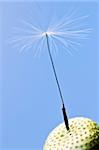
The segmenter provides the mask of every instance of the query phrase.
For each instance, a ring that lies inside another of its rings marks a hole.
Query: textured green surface
[[[99,150],[99,128],[97,124],[91,120],[86,118],[80,117],[76,118],[74,118],[69,120],[69,125],[70,129],[71,130],[67,131],[65,126],[64,123],[61,124],[52,131],[49,135],[46,141],[44,146],[44,150]]]

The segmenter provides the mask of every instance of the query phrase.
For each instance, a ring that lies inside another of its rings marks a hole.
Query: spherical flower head
[[[99,150],[99,127],[96,123],[89,119],[81,117],[77,117],[79,118],[74,118],[69,120],[69,125],[70,129],[71,130],[67,131],[64,123],[61,124],[52,131],[49,135],[46,141],[44,146],[44,150]]]

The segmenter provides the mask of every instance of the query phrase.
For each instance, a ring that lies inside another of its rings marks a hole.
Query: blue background
[[[72,7],[79,10],[78,13],[80,12],[85,15],[88,14],[89,16],[87,22],[93,30],[91,34],[89,39],[82,42],[82,47],[78,48],[78,52],[73,51],[73,56],[66,55],[61,46],[59,48],[59,52],[55,55],[52,49],[55,64],[58,76],[61,86],[69,118],[77,116],[82,116],[90,118],[99,123],[98,112],[99,114],[98,91],[98,44],[97,46],[98,38],[98,32],[97,28],[98,24],[97,16],[99,12],[98,11],[98,3],[94,2],[27,2],[8,2],[0,2],[1,19],[0,22],[0,50],[1,48],[0,55],[0,101],[1,105],[0,126],[1,129],[0,150],[42,150],[42,148],[46,138],[51,130],[64,120],[61,111],[61,103],[53,72],[46,47],[42,51],[41,57],[34,58],[32,49],[23,53],[19,54],[19,51],[7,42],[7,41],[12,34],[12,28],[15,26],[20,26],[19,20],[23,19],[31,22],[36,25],[40,23],[45,29],[53,16],[56,16],[56,23],[66,13],[67,9],[71,9]]]

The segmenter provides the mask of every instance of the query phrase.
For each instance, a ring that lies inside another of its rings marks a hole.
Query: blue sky
[[[25,19],[23,20],[29,21],[35,25],[41,25],[45,30],[52,18],[57,22],[66,14],[69,9],[77,10],[77,12],[85,15],[89,15],[86,21],[88,26],[92,28],[92,32],[89,39],[82,41],[82,46],[78,48],[78,52],[73,51],[73,56],[66,55],[62,46],[57,47],[59,49],[57,54],[54,53],[54,49],[52,49],[53,56],[64,99],[68,114],[69,118],[77,116],[81,116],[90,118],[99,123],[99,119],[98,112],[99,108],[98,85],[98,44],[97,46],[98,39],[97,34],[98,36],[97,23],[98,7],[96,2],[53,2],[9,2],[0,2],[1,12],[1,18],[0,29],[1,35],[0,39],[1,43],[0,52],[1,57],[0,64],[0,82],[1,82],[0,86],[1,92],[0,90],[1,116],[0,115],[1,122],[1,139],[0,150],[42,150],[44,142],[50,131],[62,122],[63,122],[63,118],[61,110],[61,103],[53,72],[49,58],[48,53],[45,46],[41,54],[40,58],[37,57],[33,58],[33,50],[31,49],[20,54],[18,47],[17,49],[8,43],[9,36],[13,36],[12,31],[13,27],[17,26],[21,26],[20,20]]]

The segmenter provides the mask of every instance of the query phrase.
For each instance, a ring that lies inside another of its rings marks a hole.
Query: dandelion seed
[[[83,16],[75,17],[75,12],[71,11],[73,12],[69,15],[62,18],[59,22],[55,24],[55,23],[49,25],[47,30],[45,31],[44,31],[37,26],[35,26],[31,23],[27,22],[23,20],[21,21],[23,25],[23,28],[19,28],[19,27],[14,28],[15,36],[11,39],[11,43],[17,46],[20,50],[20,52],[22,52],[27,49],[28,50],[33,48],[34,51],[35,45],[37,48],[34,52],[34,56],[35,56],[39,55],[42,51],[44,47],[47,43],[47,47],[51,62],[57,85],[62,103],[63,108],[62,108],[64,120],[66,127],[67,130],[69,130],[69,127],[68,120],[66,112],[63,98],[62,93],[59,82],[57,76],[55,68],[51,51],[50,47],[52,47],[52,49],[58,49],[58,44],[55,43],[57,42],[65,49],[68,54],[72,55],[72,51],[71,50],[76,48],[77,46],[81,46],[80,42],[82,41],[80,40],[85,40],[88,38],[90,31],[91,33],[91,28],[84,26],[80,23],[89,16]]]

